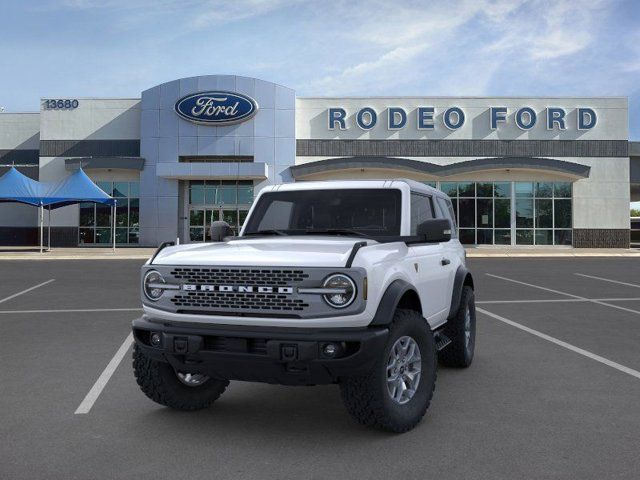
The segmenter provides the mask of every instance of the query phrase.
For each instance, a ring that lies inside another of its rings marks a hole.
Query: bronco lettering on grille
[[[197,291],[216,292],[231,293],[235,292],[240,293],[266,293],[289,294],[293,294],[293,287],[283,286],[285,287],[257,286],[231,285],[206,285],[182,284],[182,291]]]

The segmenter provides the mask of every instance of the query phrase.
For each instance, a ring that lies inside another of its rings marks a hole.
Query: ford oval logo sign
[[[207,91],[188,95],[178,100],[175,105],[175,110],[178,115],[186,120],[196,123],[211,125],[227,125],[246,121],[255,115],[258,109],[256,101],[250,97],[239,93],[224,91]]]

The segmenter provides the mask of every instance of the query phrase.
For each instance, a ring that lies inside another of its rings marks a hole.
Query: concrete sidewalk
[[[154,253],[156,248],[130,247],[117,248],[115,252],[110,248],[54,248],[48,252],[40,253],[38,248],[32,247],[1,247],[0,252],[0,261],[5,260],[84,260],[91,259],[102,260],[113,259],[117,260],[130,259],[149,259]],[[526,247],[514,248],[488,247],[471,247],[466,249],[469,258],[548,257],[640,257],[640,249],[592,249],[556,248],[544,248]]]

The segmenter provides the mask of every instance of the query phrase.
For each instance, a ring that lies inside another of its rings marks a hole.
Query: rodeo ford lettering
[[[473,360],[475,337],[474,281],[465,266],[465,252],[457,238],[451,200],[440,191],[410,180],[307,182],[266,187],[259,193],[238,237],[226,237],[232,232],[223,221],[212,224],[212,243],[161,247],[142,269],[142,298],[145,315],[132,323],[135,340],[133,365],[138,384],[146,395],[157,403],[185,411],[206,408],[223,393],[231,380],[253,381],[292,385],[339,384],[346,409],[360,423],[396,432],[408,431],[420,421],[429,405],[435,386],[437,361],[452,367],[468,367]]]

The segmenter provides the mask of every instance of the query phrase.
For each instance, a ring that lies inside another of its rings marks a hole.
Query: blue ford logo
[[[175,105],[175,110],[178,115],[185,119],[195,123],[215,125],[224,125],[242,122],[247,120],[254,116],[258,109],[256,101],[250,97],[242,94],[225,91],[208,91],[188,95],[178,100]]]

